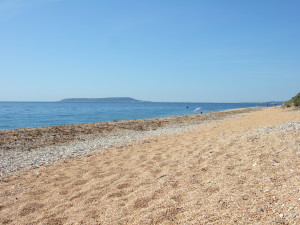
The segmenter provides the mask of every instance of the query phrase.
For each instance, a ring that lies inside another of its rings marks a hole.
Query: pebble
[[[280,215],[279,213],[279,216],[281,219],[285,219],[287,217],[283,216],[285,215],[281,213]]]
[[[258,207],[257,210],[261,212],[264,212],[264,209],[262,207]]]
[[[293,210],[296,206],[297,205],[293,205],[289,207],[289,210]]]
[[[292,214],[290,215],[292,218],[296,218],[298,216],[296,214]]]
[[[258,132],[266,133],[275,132],[285,131],[300,130],[300,122],[287,122],[289,123],[285,123],[277,126],[270,126],[261,128],[256,130]]]
[[[296,121],[298,122],[290,122],[275,126],[269,126],[256,129],[248,133],[243,135],[244,138],[251,138],[251,140],[253,140],[257,138],[262,133],[268,133],[266,134],[273,132],[283,132],[296,130],[300,130],[300,121]],[[275,152],[279,152],[282,150],[278,150]],[[300,152],[296,152],[296,154],[300,154]]]
[[[21,167],[23,169],[38,168],[45,164],[52,164],[59,161],[63,161],[76,158],[82,156],[87,156],[105,149],[122,146],[130,146],[129,142],[144,141],[141,139],[145,138],[167,134],[177,134],[199,126],[199,124],[188,125],[184,125],[165,126],[155,130],[141,131],[127,130],[118,135],[109,135],[104,137],[94,136],[90,135],[90,136],[85,135],[83,139],[63,144],[59,144],[40,148],[29,151],[24,151],[21,149],[10,151],[6,151],[0,150],[0,178],[20,171]]]

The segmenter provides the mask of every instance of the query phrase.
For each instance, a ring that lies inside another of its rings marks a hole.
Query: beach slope
[[[211,120],[178,133],[166,134],[144,138],[137,142],[108,149],[72,160],[53,164],[3,178],[0,183],[0,224],[300,224],[300,218],[300,110],[283,110],[279,107],[250,111],[242,115],[220,120]]]

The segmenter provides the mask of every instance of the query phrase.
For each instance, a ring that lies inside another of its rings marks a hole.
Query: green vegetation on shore
[[[290,106],[300,107],[300,93],[298,93],[298,94],[284,104],[285,107],[292,107]]]

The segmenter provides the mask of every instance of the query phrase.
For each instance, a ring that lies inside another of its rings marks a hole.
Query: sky
[[[142,100],[176,102],[256,102],[288,100],[300,91],[300,0],[253,0],[249,1],[233,0],[75,0],[0,0],[0,101],[56,101],[66,98],[74,98],[131,97]]]

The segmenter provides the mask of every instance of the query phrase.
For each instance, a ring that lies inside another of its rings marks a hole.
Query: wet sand
[[[222,119],[210,120],[206,123],[194,122],[199,125],[177,134],[167,134],[145,138],[141,141],[100,151],[100,152],[68,161],[56,163],[3,178],[0,183],[0,223],[5,224],[300,224],[300,218],[300,123],[300,111],[283,109],[278,107],[253,110],[239,116],[226,115]],[[182,124],[188,123],[182,118]],[[11,148],[4,151],[15,151]]]

